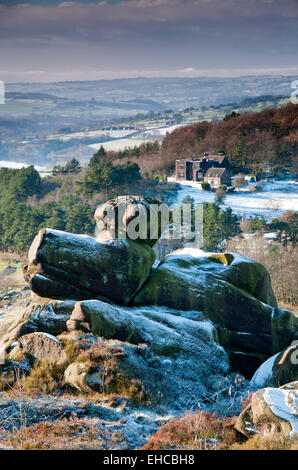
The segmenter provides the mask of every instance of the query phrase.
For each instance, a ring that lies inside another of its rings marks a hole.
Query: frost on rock
[[[119,359],[118,366],[129,380],[139,380],[152,398],[153,403],[165,410],[180,411],[196,409],[199,402],[204,410],[216,409],[220,413],[225,412],[230,413],[234,405],[234,411],[240,407],[240,400],[247,389],[247,385],[243,379],[236,384],[228,377],[230,370],[228,356],[222,347],[218,344],[216,331],[211,321],[201,318],[200,313],[173,310],[165,307],[136,307],[132,308],[115,306],[94,300],[78,302],[68,322],[69,331],[84,331],[108,340],[109,344],[121,347],[125,355]],[[231,407],[230,391],[238,388],[237,396]]]
[[[111,240],[101,240],[85,235],[77,235],[50,229],[42,229],[35,238],[30,248],[28,256],[28,265],[24,271],[24,275],[29,284],[32,291],[42,297],[84,299],[110,299],[126,305],[141,287],[149,275],[155,259],[155,253],[149,245],[135,242],[127,239]]]
[[[296,433],[298,433],[298,389],[294,390],[281,389],[271,388],[266,388],[263,396],[264,400],[274,414],[276,416],[290,423],[292,430],[290,434],[291,438]]]
[[[237,419],[235,427],[239,431],[248,437],[252,435],[257,431],[261,431],[268,434],[273,434],[277,433],[286,436],[292,437],[298,433],[298,382],[296,381],[285,385],[279,388],[274,388],[270,387],[259,390],[252,395],[251,404],[243,410]],[[256,431],[252,432],[253,428]]]
[[[68,329],[66,324],[74,308],[76,302],[71,300],[54,300],[50,301],[48,299],[41,302],[33,302],[26,308],[17,315],[15,320],[9,327],[4,335],[0,338],[0,349],[2,348],[6,351],[12,347],[13,343],[17,342],[20,337],[27,334],[37,332],[47,333],[55,337]]]
[[[229,354],[233,369],[251,378],[257,368],[267,359],[290,344],[298,330],[298,320],[292,312],[277,308],[276,300],[271,286],[270,277],[265,267],[254,261],[235,253],[205,253],[200,250],[192,248],[185,248],[174,252],[165,257],[153,272],[133,300],[134,305],[141,307],[153,305],[188,311],[196,311],[213,322],[217,330],[220,342]]]
[[[261,388],[266,387],[269,383],[272,377],[274,362],[275,364],[275,360],[279,355],[281,353],[277,353],[277,354],[271,357],[262,364],[257,370],[252,378],[250,383],[252,388]]]
[[[251,381],[252,388],[260,388],[268,386],[278,387],[298,380],[298,369],[297,364],[298,344],[295,340],[294,344],[272,357],[263,363],[255,373]]]

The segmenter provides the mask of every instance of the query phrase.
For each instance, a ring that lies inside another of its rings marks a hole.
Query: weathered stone
[[[145,307],[131,308],[114,306],[95,300],[78,302],[67,324],[69,330],[79,329],[92,332],[96,336],[100,336],[106,339],[115,339],[128,342],[133,344],[146,343],[154,353],[167,356],[190,354],[194,357],[205,356],[209,350],[209,358],[222,355],[222,360],[226,361],[226,355],[221,347],[217,343],[217,332],[211,322],[200,318],[197,312],[187,312],[155,307]]]
[[[151,275],[133,301],[138,304],[146,304],[151,303],[170,306],[174,304],[179,308],[205,310],[213,311],[216,306],[219,314],[222,300],[228,301],[233,299],[237,301],[236,309],[246,298],[249,305],[255,300],[259,300],[271,307],[276,307],[276,301],[271,287],[269,274],[262,265],[238,254],[209,254],[196,249],[182,249],[169,254],[159,265]],[[249,278],[245,285],[245,276]],[[228,299],[221,299],[224,294]],[[231,312],[230,317],[235,317]],[[218,305],[215,303],[218,298]]]
[[[235,351],[245,351],[248,353],[260,353],[269,356],[273,354],[272,335],[268,334],[261,334],[256,331],[255,333],[250,333],[238,331],[229,330],[225,328],[217,327],[220,342],[224,347],[228,349],[232,349]]]
[[[293,340],[298,339],[298,317],[290,311],[284,309],[276,308],[273,310],[271,324],[272,329],[273,345],[273,352],[277,352],[282,350],[289,346]]]
[[[24,311],[20,313],[13,324],[9,328],[6,334],[1,338],[0,345],[0,350],[2,349],[6,351],[22,336],[34,332],[41,332],[48,333],[55,336],[67,330],[66,322],[70,317],[72,311],[75,305],[75,301],[63,301],[44,299],[44,303],[31,303]]]
[[[261,264],[242,255],[231,253],[216,253],[210,255],[210,259],[217,261],[220,263],[213,272],[217,272],[220,276],[231,284],[242,289],[257,299],[273,307],[277,307],[277,303],[271,284],[270,276],[266,268]]]
[[[50,363],[59,365],[66,363],[67,357],[63,349],[62,343],[53,336],[46,333],[37,332],[33,333],[30,333],[20,337],[18,340],[18,346],[12,349],[8,357],[11,360],[17,360],[19,354],[26,356],[32,363],[35,361],[47,361]]]
[[[248,437],[260,431],[271,433],[281,433],[285,436],[292,436],[298,432],[298,382],[292,382],[280,388],[265,388],[260,390],[253,394],[251,404],[242,412],[238,418],[235,426],[237,430]]]
[[[97,336],[101,336],[107,339],[111,338],[134,343],[138,343],[143,342],[143,338],[136,331],[131,317],[128,313],[123,311],[115,306],[104,303],[100,301],[92,300],[90,301],[86,301],[78,302],[75,307],[67,324],[69,331],[77,330],[89,331]]]
[[[135,308],[121,307],[93,300],[78,302],[68,324],[73,333],[79,331],[78,343],[84,344],[84,354],[81,359],[88,357],[100,367],[104,367],[104,350],[123,349],[124,354],[114,356],[116,370],[124,376],[128,388],[136,383],[140,393],[144,393],[161,406],[182,411],[197,406],[198,402],[208,400],[212,403],[217,403],[224,394],[228,397],[228,390],[234,387],[234,379],[226,378],[230,371],[227,354],[217,341],[217,332],[211,322],[205,319],[197,312],[180,311],[161,307],[141,307]],[[98,346],[89,339],[100,337]],[[240,404],[240,393],[236,397],[237,408]]]
[[[162,205],[159,201],[148,198],[137,196],[121,196],[108,201],[104,204],[98,207],[95,213],[95,217],[97,224],[97,236],[106,239],[114,239],[131,238],[132,234],[129,229],[132,228],[135,233],[133,240],[137,240],[142,243],[152,246],[158,241],[164,228],[161,227],[161,220],[158,209]]]
[[[298,381],[298,341],[296,343],[270,358],[259,367],[255,373],[251,381],[251,386],[261,388],[269,386],[275,387],[279,387],[290,382]]]
[[[74,362],[68,366],[64,373],[64,378],[66,383],[81,392],[88,392],[86,393],[95,392],[102,392],[102,382],[99,376],[99,371],[98,366],[86,363]]]
[[[183,249],[172,253],[166,257],[152,273],[142,288],[132,301],[136,305],[158,305],[185,310],[195,310],[203,313],[206,317],[211,319],[218,329],[220,342],[229,353],[232,368],[251,378],[257,368],[274,353],[290,345],[298,329],[298,318],[291,312],[277,308],[268,272],[262,265],[240,255],[232,253],[221,253],[209,254],[196,249]]]
[[[217,329],[220,343],[225,349],[229,353],[229,357],[232,370],[236,370],[250,379],[253,375],[257,368],[273,354],[273,344],[272,335],[266,334],[252,333],[233,331],[223,328],[218,327]]]
[[[74,235],[69,233],[48,229],[42,229],[33,242],[29,251],[28,259],[29,263],[25,271],[25,277],[29,281],[32,291],[39,295],[55,298],[92,299],[96,298],[104,300],[108,298],[126,304],[141,287],[147,278],[155,259],[155,254],[150,246],[127,240],[101,240],[83,235]]]

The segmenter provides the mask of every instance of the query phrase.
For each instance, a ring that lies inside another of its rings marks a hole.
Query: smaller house
[[[230,186],[231,180],[231,178],[229,170],[225,168],[219,168],[213,167],[208,169],[204,176],[204,181],[205,183],[209,183],[211,187],[217,188],[221,186],[221,185],[225,185]]]

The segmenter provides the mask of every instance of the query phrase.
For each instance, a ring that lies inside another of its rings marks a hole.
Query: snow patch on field
[[[297,210],[298,204],[298,182],[290,180],[281,181],[273,180],[264,183],[263,190],[259,192],[247,193],[239,193],[241,192],[227,194],[222,208],[231,207],[233,211],[240,216],[245,215],[249,217],[262,214],[268,218],[272,217],[276,217],[288,210]],[[196,203],[210,202],[214,202],[215,196],[213,192],[201,190],[200,183],[188,181],[179,182],[183,188],[178,193],[178,198],[177,202],[181,203],[185,196],[189,196],[193,198]]]
[[[92,144],[88,146],[92,148],[93,149],[98,150],[102,145],[106,151],[121,151],[125,149],[131,148],[145,144],[149,142],[154,142],[155,139],[135,138],[128,138],[126,139],[121,139],[113,140],[96,144]]]
[[[74,139],[93,138],[107,138],[116,139],[123,138],[130,135],[136,131],[134,130],[129,129],[123,130],[115,130],[111,129],[113,130],[96,130],[92,131],[80,132],[69,134],[62,136],[61,139],[62,141],[66,141]]]

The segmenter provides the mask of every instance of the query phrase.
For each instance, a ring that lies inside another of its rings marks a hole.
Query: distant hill
[[[174,169],[176,159],[197,157],[205,152],[214,153],[222,151],[226,153],[232,164],[232,168],[235,173],[244,169],[244,167],[249,168],[255,173],[262,171],[263,167],[269,165],[274,170],[281,168],[289,168],[293,171],[297,171],[298,143],[298,105],[288,104],[283,106],[264,109],[259,112],[229,113],[221,121],[216,120],[210,121],[205,120],[192,124],[179,127],[165,137],[158,152],[152,153],[143,146],[139,151],[129,155],[109,152],[107,158],[111,161],[119,161],[132,160],[138,163],[143,173],[164,174],[170,174]],[[236,110],[244,111],[239,104]]]
[[[143,100],[144,110],[155,110],[155,103],[158,102],[162,109],[180,110],[188,106],[198,107],[234,103],[239,103],[242,99],[258,97],[266,95],[279,96],[291,96],[291,83],[297,76],[287,76],[266,75],[262,76],[223,77],[169,78],[165,77],[159,78],[135,78],[91,81],[40,83],[6,83],[6,92],[36,93],[52,95],[73,100],[80,100],[84,102],[94,99],[98,101],[113,101],[117,102]],[[151,99],[154,103],[152,107]]]
[[[222,122],[201,122],[191,125],[178,128],[164,138],[161,149],[162,165],[166,168],[173,168],[174,162],[177,158],[194,157],[206,152],[213,152],[224,151],[230,158],[235,170],[240,170],[244,165],[256,168],[266,163],[276,166],[294,165],[297,161],[298,151],[298,105],[290,104],[279,108],[266,109],[256,113],[246,113],[233,117],[228,116]]]

